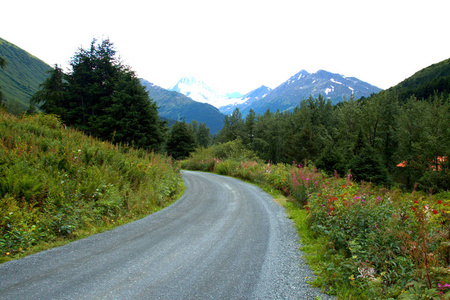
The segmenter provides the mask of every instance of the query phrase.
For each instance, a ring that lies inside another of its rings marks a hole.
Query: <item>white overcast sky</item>
[[[88,48],[93,38],[109,38],[125,64],[131,66],[138,76],[165,88],[170,88],[183,76],[197,76],[212,87],[222,91],[246,93],[262,85],[274,88],[302,69],[312,72],[322,69],[347,76],[353,76],[384,89],[395,85],[421,69],[450,57],[450,0],[354,0],[277,0],[273,1],[255,0],[163,0],[157,1],[73,0],[11,0],[0,3],[0,37],[18,46],[51,65],[57,64],[67,67],[69,60],[80,47]]]

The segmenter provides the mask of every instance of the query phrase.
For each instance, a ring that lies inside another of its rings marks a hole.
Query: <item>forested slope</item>
[[[0,67],[0,85],[6,101],[17,101],[22,109],[25,109],[29,107],[29,101],[33,94],[39,89],[39,85],[48,77],[47,71],[51,70],[51,67],[36,57],[14,45],[0,38],[0,56],[5,59],[6,63],[5,67],[2,70]]]
[[[417,72],[394,87],[389,90],[398,91],[400,101],[404,102],[409,97],[413,95],[419,99],[426,99],[434,93],[443,93],[446,95],[450,94],[450,58],[441,62],[432,65]]]

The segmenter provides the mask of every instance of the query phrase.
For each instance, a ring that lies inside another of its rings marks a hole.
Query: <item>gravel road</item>
[[[235,179],[207,173],[183,171],[186,190],[182,198],[168,208],[137,221],[100,234],[18,260],[0,264],[0,299],[317,299],[332,299],[312,288],[306,283],[314,276],[301,258],[297,235],[291,221],[286,218],[284,210],[259,188]]]

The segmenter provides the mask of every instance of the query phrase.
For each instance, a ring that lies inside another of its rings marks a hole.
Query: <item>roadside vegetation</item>
[[[77,130],[65,127],[55,115],[41,115],[16,117],[0,108],[0,262],[52,247],[138,219],[163,208],[173,202],[182,188],[182,182],[177,164],[172,164],[172,158],[141,149],[135,149],[129,146],[109,143],[88,136]]]
[[[254,152],[245,148],[240,139],[206,148],[198,149],[187,159],[182,162],[181,167],[192,170],[207,171],[239,178],[258,184],[270,192],[278,191],[288,198],[285,205],[289,215],[295,222],[301,237],[302,247],[307,259],[317,276],[312,284],[320,287],[329,294],[337,295],[339,299],[450,299],[450,293],[450,194],[446,192],[430,195],[423,192],[405,192],[396,188],[390,189],[365,182],[356,182],[350,172],[341,178],[338,174],[328,175],[316,169],[311,163],[297,162],[290,164],[271,164],[258,159]]]
[[[63,244],[140,218],[158,210],[173,202],[182,191],[182,181],[178,165],[172,159],[188,155],[179,139],[186,139],[195,145],[209,142],[209,129],[195,121],[191,124],[177,123],[172,130],[168,130],[166,121],[159,117],[156,105],[129,66],[124,66],[117,55],[113,44],[108,39],[98,42],[94,38],[89,49],[79,49],[70,61],[71,70],[66,73],[56,65],[30,99],[32,109],[11,111],[10,101],[5,102],[0,89],[0,262]],[[9,59],[0,57],[0,69],[8,69]]]
[[[69,72],[65,72],[56,65],[30,99],[31,105],[26,115],[2,100],[8,89],[0,90],[3,108],[0,113],[0,262],[60,244],[134,220],[164,207],[174,200],[182,187],[178,164],[171,159],[183,159],[181,168],[206,171],[240,178],[263,186],[267,191],[281,193],[288,199],[285,204],[290,217],[295,220],[308,259],[317,276],[313,283],[341,299],[450,299],[450,93],[449,60],[426,68],[397,86],[366,98],[345,100],[334,107],[325,97],[299,99],[299,106],[290,111],[269,111],[259,116],[252,110],[245,116],[237,109],[224,119],[224,127],[212,138],[206,125],[175,120],[171,128],[159,117],[157,107],[130,67],[122,64],[112,43],[108,39],[98,43],[94,38],[89,49],[79,49],[71,59]],[[0,58],[0,70],[8,68],[8,58]],[[5,107],[19,117],[8,114]]]

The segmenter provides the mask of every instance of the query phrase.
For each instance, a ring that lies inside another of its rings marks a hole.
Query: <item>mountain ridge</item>
[[[440,93],[450,94],[450,58],[437,63],[435,63],[418,71],[395,86],[389,88],[389,90],[398,92],[400,101],[406,101],[406,99],[412,95],[414,95],[419,99],[427,98],[428,97],[435,92]]]
[[[234,93],[228,93],[221,94],[217,92],[201,80],[192,76],[188,77],[182,77],[174,86],[171,90],[179,92],[196,101],[204,103],[208,103],[218,108],[220,112],[227,115],[232,113],[237,107],[245,117],[251,109],[257,114],[262,114],[269,109],[272,111],[279,110],[283,111],[287,110],[291,110],[298,106],[301,100],[321,95],[326,99],[332,100],[332,104],[336,104],[353,96],[358,99],[362,97],[367,97],[374,93],[379,93],[382,89],[354,77],[349,77],[324,70],[319,70],[314,73],[310,73],[303,69],[294,75],[274,89],[262,86],[238,98],[230,98],[225,95],[233,95],[237,96],[240,94]]]
[[[0,54],[6,61],[6,65],[4,69],[0,69],[0,85],[2,89],[2,92],[6,101],[17,101],[23,109],[29,108],[29,100],[34,93],[39,90],[39,85],[50,75],[46,72],[52,69],[51,67],[41,60],[23,49],[1,38],[0,39]]]
[[[191,122],[195,120],[200,123],[205,123],[210,129],[212,134],[217,133],[222,128],[224,116],[219,110],[210,104],[198,102],[178,92],[162,88],[142,78],[140,80],[142,85],[147,89],[150,98],[156,102],[160,116],[163,117],[174,120],[178,120],[182,119],[187,122]]]
[[[282,111],[291,110],[298,106],[301,100],[321,95],[326,99],[330,99],[333,105],[343,101],[344,97],[348,99],[352,96],[356,98],[366,97],[374,93],[379,93],[381,89],[354,77],[347,77],[343,75],[323,70],[320,70],[314,73],[310,73],[303,69],[301,71],[292,76],[286,81],[274,89],[260,101],[256,101],[242,110],[242,114],[246,115],[250,109],[254,110],[256,114],[262,114],[269,109],[272,111],[278,110]]]
[[[272,91],[272,89],[264,85],[263,85],[258,88],[251,91],[243,96],[241,97],[242,101],[239,103],[226,105],[219,108],[220,109],[218,110],[227,115],[229,115],[233,112],[235,108],[239,108],[240,111],[246,111],[247,108],[251,106],[254,102],[264,98],[266,96]]]
[[[207,103],[212,105],[217,108],[226,105],[235,103],[240,100],[243,95],[237,92],[226,93],[222,93],[212,88],[202,80],[196,77],[192,76],[187,76],[183,77],[171,88],[169,90],[173,91],[178,92],[190,98],[195,101],[203,103]]]

